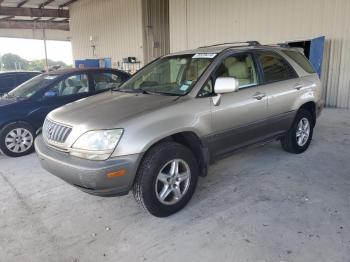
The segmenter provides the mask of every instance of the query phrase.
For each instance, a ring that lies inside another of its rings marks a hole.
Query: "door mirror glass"
[[[220,94],[233,92],[238,91],[239,87],[239,81],[233,77],[220,77],[218,78],[217,78],[215,83],[214,90],[216,94]]]

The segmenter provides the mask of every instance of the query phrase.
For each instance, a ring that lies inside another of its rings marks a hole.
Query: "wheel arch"
[[[143,158],[149,150],[158,144],[167,141],[173,141],[177,143],[181,144],[187,147],[194,155],[198,162],[200,170],[200,176],[204,177],[207,175],[209,163],[209,151],[207,147],[196,133],[192,131],[184,131],[172,134],[171,134],[158,140],[148,147],[143,155]]]
[[[35,133],[35,129],[32,124],[26,121],[20,120],[17,120],[13,121],[8,121],[4,123],[0,126],[0,132],[7,127],[13,124],[24,124],[30,126],[33,130],[34,134]]]
[[[302,109],[309,111],[312,115],[313,119],[313,126],[315,126],[316,122],[316,103],[313,101],[309,101],[305,103],[300,106],[298,111]]]

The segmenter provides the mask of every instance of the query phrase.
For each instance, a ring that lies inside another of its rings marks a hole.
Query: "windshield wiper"
[[[112,91],[120,92],[131,93],[139,93],[148,94],[152,94],[152,92],[142,89],[131,89],[115,88],[117,89],[112,89]]]
[[[155,91],[152,93],[157,94],[168,96],[183,96],[180,94],[166,92]]]
[[[116,89],[112,89],[112,91],[123,92],[130,93],[134,93],[151,94],[155,94],[171,96],[182,96],[181,94],[169,93],[168,92],[154,91],[147,90],[140,88],[136,89],[132,89],[114,88]]]

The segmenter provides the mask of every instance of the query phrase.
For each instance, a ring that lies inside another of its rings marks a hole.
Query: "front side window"
[[[51,88],[45,93],[45,96],[50,97],[50,96],[54,97],[61,96],[74,95],[84,93],[88,93],[89,91],[89,83],[88,78],[86,74],[77,74],[79,75],[74,75],[70,76],[59,82]]]
[[[270,52],[263,52],[265,53],[260,53],[259,52],[258,57],[262,66],[263,73],[264,77],[264,82],[267,83],[286,80],[291,79],[297,77],[296,73],[295,72],[289,64],[280,56],[274,53]]]
[[[237,54],[224,59],[223,63],[219,66],[216,77],[233,77],[239,81],[239,88],[243,88],[257,85],[258,81],[256,69],[253,60],[252,55],[248,54]]]
[[[219,65],[214,74],[214,80],[219,77],[233,77],[239,81],[239,88],[241,89],[258,85],[258,76],[255,64],[253,58],[251,54],[235,54],[224,59],[222,63]],[[212,77],[206,83],[201,90],[198,95],[200,97],[204,97],[214,94],[214,86]]]
[[[139,90],[147,92],[162,93],[172,95],[184,95],[188,93],[203,73],[207,68],[214,58],[214,56],[200,56],[192,54],[190,55],[183,55],[179,56],[165,57],[151,64],[135,75],[118,90]]]
[[[99,92],[100,91],[106,90],[108,89],[117,88],[121,85],[123,81],[122,80],[118,75],[111,73],[94,73],[93,76],[93,80],[95,88],[95,91]]]

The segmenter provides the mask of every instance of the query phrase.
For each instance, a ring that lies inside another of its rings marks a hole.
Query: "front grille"
[[[56,123],[48,119],[46,119],[43,126],[43,135],[44,137],[47,141],[62,144],[65,142],[72,130],[72,128],[61,124]]]

